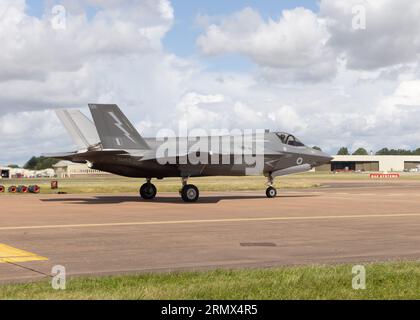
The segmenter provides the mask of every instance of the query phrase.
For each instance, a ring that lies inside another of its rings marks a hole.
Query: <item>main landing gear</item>
[[[183,186],[180,192],[181,197],[184,202],[191,203],[198,202],[200,195],[199,189],[194,185],[188,184],[188,178],[183,178],[182,180]],[[141,197],[145,200],[154,200],[157,194],[157,190],[156,186],[151,183],[151,179],[147,179],[147,182],[143,185],[142,185],[140,189],[140,193]],[[273,187],[274,181],[273,177],[268,176],[268,183],[267,181],[268,187],[266,193],[267,198],[273,198],[277,197],[277,190]]]
[[[269,177],[268,175],[268,187],[266,191],[266,196],[269,198],[273,198],[277,197],[277,191],[273,186],[274,182],[274,178],[270,175]]]
[[[151,179],[148,179],[146,184],[145,182],[145,184],[141,186],[140,190],[140,194],[143,199],[146,200],[152,200],[156,197],[157,193],[157,189],[156,186],[151,183]]]
[[[199,190],[196,186],[188,184],[188,178],[183,178],[183,186],[180,193],[182,200],[188,203],[193,203],[198,201],[200,195]],[[147,179],[147,182],[141,186],[140,191],[140,195],[142,199],[147,200],[154,200],[157,194],[157,190],[156,186],[151,183],[151,179]]]
[[[181,195],[183,201],[189,203],[197,202],[199,199],[199,190],[196,186],[188,184],[188,180],[187,178],[183,178],[183,187],[180,191],[180,195]]]

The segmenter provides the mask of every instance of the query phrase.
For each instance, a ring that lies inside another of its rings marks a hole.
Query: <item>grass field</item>
[[[194,272],[165,274],[149,274],[133,276],[122,276],[98,278],[75,278],[68,281],[66,291],[53,291],[49,282],[0,286],[0,299],[122,299],[127,300],[156,299],[249,299],[253,300],[260,299],[276,300],[283,299],[420,299],[420,262],[401,262],[396,263],[370,264],[366,265],[366,290],[353,290],[352,285],[352,265],[330,266],[293,267],[258,270]]]
[[[107,177],[83,177],[68,179],[58,179],[60,188],[59,191],[71,194],[90,193],[137,193],[141,185],[145,182],[144,179],[134,179],[112,176]],[[266,187],[266,179],[263,177],[206,177],[200,178],[190,179],[190,182],[197,185],[201,191],[249,191],[264,190]],[[307,173],[276,178],[276,187],[285,189],[290,188],[311,188],[318,187],[327,182],[342,181],[364,181],[369,180],[369,175],[365,174],[355,174]],[[0,180],[0,185],[4,185],[7,187],[11,185],[26,185],[37,184],[41,186],[41,193],[56,193],[58,190],[51,190],[50,185],[51,179],[20,179],[18,180]],[[161,181],[154,181],[157,187],[159,192],[178,192],[181,185],[180,179],[172,178]],[[405,174],[399,179],[403,180],[420,181],[420,175],[410,174]]]

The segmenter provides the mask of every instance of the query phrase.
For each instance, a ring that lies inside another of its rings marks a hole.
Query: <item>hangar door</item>
[[[420,166],[420,162],[416,162],[414,161],[412,162],[406,161],[404,164],[404,169],[406,170],[410,170],[415,169]]]
[[[361,171],[374,172],[379,171],[379,162],[357,162],[353,161],[355,162],[333,162],[332,165],[332,171]]]
[[[375,172],[379,171],[379,162],[357,162],[356,165],[356,171],[369,172]]]
[[[8,170],[1,170],[1,172],[0,170],[1,178],[6,179],[10,178],[10,171]]]
[[[331,167],[332,171],[355,171],[356,169],[356,162],[332,162]]]

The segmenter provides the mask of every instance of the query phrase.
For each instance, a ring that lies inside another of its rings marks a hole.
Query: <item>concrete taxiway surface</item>
[[[280,190],[278,199],[265,199],[264,192],[214,193],[204,193],[198,204],[184,204],[176,194],[160,194],[157,200],[145,203],[135,195],[48,195],[0,196],[0,282],[36,280],[48,277],[54,265],[66,266],[67,275],[97,275],[131,273],[151,271],[192,270],[225,267],[261,267],[287,265],[333,263],[357,263],[403,259],[420,259],[420,182],[372,183],[339,183],[321,188],[305,190]]]

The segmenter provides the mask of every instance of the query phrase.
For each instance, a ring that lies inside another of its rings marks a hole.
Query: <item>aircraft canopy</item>
[[[276,133],[276,134],[282,142],[283,143],[287,145],[298,147],[302,147],[305,146],[301,141],[294,136],[290,134],[283,132],[278,132],[280,133]]]

